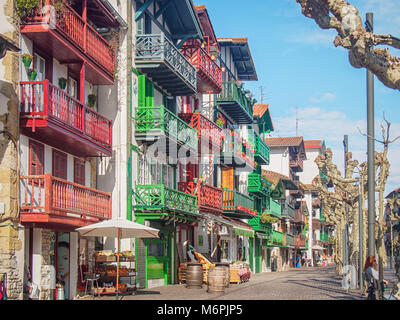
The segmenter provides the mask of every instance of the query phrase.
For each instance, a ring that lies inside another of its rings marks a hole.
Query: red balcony
[[[295,235],[294,238],[294,244],[295,248],[305,248],[306,246],[306,239],[301,235]]]
[[[222,88],[222,73],[221,69],[204,49],[199,47],[194,43],[189,41],[184,44],[182,48],[182,52],[196,68],[197,72],[197,91],[200,93],[220,93]]]
[[[72,230],[77,227],[83,226],[111,218],[111,193],[106,193],[93,189],[46,174],[39,176],[21,176],[21,214],[20,219],[22,224],[27,225],[34,224],[37,226],[52,226],[67,230]]]
[[[46,0],[44,1],[38,1],[38,8],[28,17],[22,18],[20,29],[22,33],[32,40],[34,44],[63,64],[67,65],[78,74],[80,73],[81,63],[85,62],[86,68],[85,75],[86,80],[93,84],[102,84],[111,85],[114,81],[115,59],[114,49],[110,46],[106,40],[73,9],[68,5],[64,3],[62,11],[55,11],[51,9],[52,0]]]
[[[99,114],[89,107],[83,104],[62,90],[51,84],[48,80],[34,82],[21,82],[21,99],[20,116],[21,130],[28,136],[77,156],[111,156],[112,152],[112,122]]]
[[[198,139],[202,139],[204,141],[209,142],[211,147],[212,147],[212,151],[220,152],[222,147],[222,128],[206,117],[199,112],[194,113],[180,113],[179,116],[182,119],[187,123],[193,128],[197,129]],[[207,150],[202,150],[203,154]],[[199,140],[199,145],[201,143]]]
[[[297,223],[304,223],[305,221],[305,217],[303,212],[303,208],[301,205],[300,208],[295,210],[295,217],[294,221]]]
[[[212,186],[198,183],[197,186],[192,182],[178,182],[178,190],[184,192],[194,195],[197,195],[198,199],[198,207],[201,212],[215,213],[216,214],[222,213],[222,202],[223,190]]]

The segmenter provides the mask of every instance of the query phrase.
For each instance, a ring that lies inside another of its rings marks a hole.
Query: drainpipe
[[[132,34],[132,0],[127,0],[127,25],[128,23],[127,32],[127,66],[126,70],[127,84],[127,108],[129,113],[127,117],[127,166],[128,170],[127,179],[127,219],[132,221],[132,149],[131,151],[132,139],[132,101],[132,49],[133,45]]]

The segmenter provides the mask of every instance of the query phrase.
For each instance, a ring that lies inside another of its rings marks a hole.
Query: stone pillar
[[[23,237],[19,227],[18,202],[17,204],[18,164],[17,158],[18,152],[19,130],[18,96],[19,82],[19,53],[7,52],[4,58],[0,59],[0,133],[0,167],[0,206],[5,209],[0,212],[0,273],[7,273],[8,288],[7,286],[8,299],[23,299],[23,282],[24,276],[23,269]],[[0,33],[15,43],[19,43],[19,35],[13,0],[1,0],[0,5]]]

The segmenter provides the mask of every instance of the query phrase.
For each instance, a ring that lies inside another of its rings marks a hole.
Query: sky
[[[300,5],[294,0],[250,0],[245,2],[237,0],[194,0],[194,5],[205,5],[217,37],[247,37],[259,80],[245,83],[245,88],[251,90],[258,102],[268,103],[275,131],[270,136],[275,137],[296,136],[296,121],[298,126],[297,134],[307,140],[324,140],[327,147],[333,151],[334,161],[343,173],[344,154],[343,139],[346,134],[349,138],[349,150],[360,163],[367,161],[367,138],[359,132],[366,133],[367,121],[366,70],[351,67],[346,49],[332,45],[336,34],[333,30],[321,30],[314,21],[302,15]],[[364,23],[367,12],[374,12],[374,33],[393,35],[400,38],[400,7],[397,0],[347,0],[357,8]],[[400,92],[386,87],[375,77],[374,85],[375,103],[375,135],[378,140],[382,137],[381,126],[384,116],[391,124],[390,137],[394,138],[400,135]],[[386,187],[385,196],[394,189],[400,187],[400,139],[389,146],[390,175]],[[382,151],[382,144],[376,142],[375,151]],[[400,56],[400,50],[389,49],[392,54]]]

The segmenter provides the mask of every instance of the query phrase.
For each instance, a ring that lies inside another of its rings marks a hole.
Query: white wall
[[[315,162],[314,162],[317,156],[321,153],[319,149],[308,149],[307,147],[306,152],[306,156],[307,160],[303,160],[303,172],[299,172],[298,175],[300,179],[301,182],[305,184],[312,184],[312,180],[318,175],[319,175],[319,171],[318,167]]]
[[[280,148],[272,147],[274,148],[270,148],[270,164],[268,165],[262,165],[262,169],[277,172],[284,175],[289,176],[289,157],[288,148],[286,147],[278,147]]]

